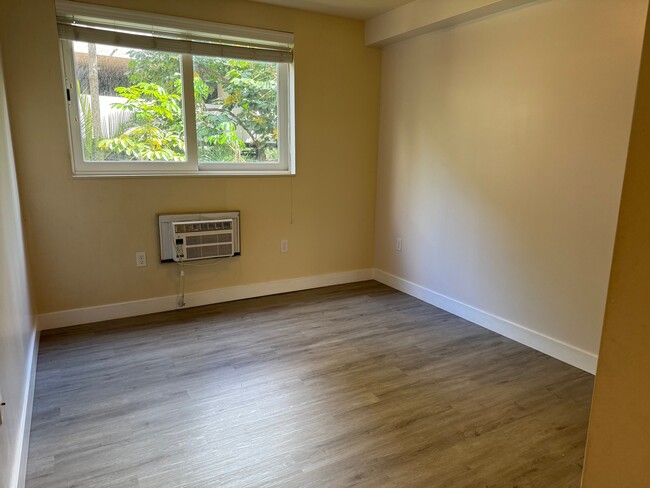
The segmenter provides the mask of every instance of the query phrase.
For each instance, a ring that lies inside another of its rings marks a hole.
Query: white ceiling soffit
[[[373,17],[406,4],[413,0],[253,0],[258,2],[283,6],[333,15],[363,20]]]
[[[374,17],[365,22],[365,37],[366,45],[373,46],[381,46],[396,42],[447,27],[470,21],[539,0],[414,0],[409,3]]]

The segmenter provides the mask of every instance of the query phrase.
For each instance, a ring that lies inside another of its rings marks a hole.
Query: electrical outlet
[[[280,247],[281,253],[286,253],[289,251],[288,244],[288,240],[283,240],[281,241],[281,245]]]
[[[136,252],[136,266],[139,267],[143,267],[147,266],[146,253],[143,251],[139,252]]]
[[[402,238],[397,238],[396,241],[395,246],[395,250],[399,252],[403,251],[402,250]]]

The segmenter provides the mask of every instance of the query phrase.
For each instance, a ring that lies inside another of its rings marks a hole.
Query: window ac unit
[[[232,218],[223,220],[189,221],[172,222],[175,255],[173,259],[178,262],[234,256],[235,252],[234,243],[234,228]]]
[[[158,214],[161,250],[161,262],[180,262],[227,257],[231,257],[240,254],[239,234],[239,212],[214,212],[198,214]]]

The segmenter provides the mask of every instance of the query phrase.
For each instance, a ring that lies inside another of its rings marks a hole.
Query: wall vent
[[[158,215],[160,242],[161,262],[179,262],[228,257],[240,254],[239,229],[239,212],[211,212],[198,214],[162,214]]]

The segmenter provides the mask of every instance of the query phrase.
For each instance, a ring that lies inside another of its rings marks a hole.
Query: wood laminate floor
[[[546,488],[579,486],[593,380],[592,376],[378,283],[365,282],[58,330],[41,334],[28,466],[27,488],[296,487],[471,487]]]

